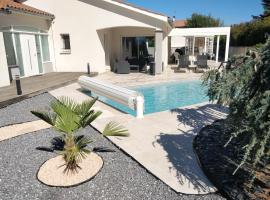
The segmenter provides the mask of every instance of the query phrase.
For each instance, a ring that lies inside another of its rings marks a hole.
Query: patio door
[[[123,37],[122,40],[122,55],[123,59],[130,58],[128,59],[133,59],[148,58],[149,56],[154,57],[155,52],[155,42],[154,37]]]
[[[38,56],[37,52],[35,35],[23,34],[20,35],[22,54],[24,66],[25,76],[29,76],[38,75],[39,73],[39,67]]]

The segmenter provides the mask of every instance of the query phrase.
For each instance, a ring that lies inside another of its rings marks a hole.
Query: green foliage
[[[111,123],[107,124],[103,132],[103,135],[108,136],[128,136],[128,132],[127,129],[126,129],[122,126],[114,122],[109,122]]]
[[[270,14],[270,0],[263,0],[262,3],[262,4],[264,8],[264,15],[265,15],[269,16]]]
[[[259,43],[265,43],[267,38],[265,33],[270,33],[270,16],[268,17],[263,18],[265,19],[258,19],[250,21],[250,22],[238,24],[231,27],[231,45],[234,46],[253,46]]]
[[[85,101],[79,104],[67,97],[62,97],[56,100],[51,103],[52,112],[47,113],[42,111],[31,111],[32,114],[43,120],[53,126],[58,132],[62,133],[62,136],[53,139],[51,143],[53,148],[59,152],[63,157],[66,163],[66,167],[64,171],[67,173],[72,172],[76,172],[80,168],[78,164],[80,162],[91,152],[87,149],[87,145],[92,142],[88,137],[84,136],[76,136],[75,134],[82,128],[84,128],[89,125],[100,116],[102,112],[93,110],[92,108],[98,98],[92,99],[94,100]],[[110,122],[104,129],[103,135],[116,136],[128,136],[128,131],[121,126],[114,122]]]
[[[191,17],[192,18],[187,19],[187,27],[189,28],[193,28],[210,27],[218,27],[223,25],[223,23],[220,19],[216,19],[210,15],[204,15],[196,13],[193,13]]]
[[[222,104],[228,105],[230,109],[230,113],[227,119],[227,123],[233,128],[232,136],[226,145],[236,137],[241,137],[242,145],[237,148],[244,149],[243,159],[240,162],[235,172],[246,163],[252,164],[254,168],[262,168],[270,163],[269,157],[270,147],[270,61],[270,39],[268,39],[267,43],[260,48],[257,56],[253,55],[232,60],[225,68],[217,70],[213,70],[206,73],[203,75],[204,83],[208,88],[208,95],[212,101],[216,100]]]

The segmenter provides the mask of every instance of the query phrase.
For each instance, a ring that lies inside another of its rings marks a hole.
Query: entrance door
[[[20,36],[21,42],[22,54],[24,65],[25,76],[30,76],[37,75],[39,74],[38,59],[36,45],[35,36],[33,35],[21,34]]]

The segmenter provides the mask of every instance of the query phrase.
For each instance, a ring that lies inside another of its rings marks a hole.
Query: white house
[[[88,63],[90,63],[91,71],[101,73],[114,69],[115,63],[122,60],[128,60],[132,66],[137,66],[131,62],[140,62],[140,58],[146,58],[155,62],[155,74],[161,74],[168,63],[168,58],[171,53],[171,47],[176,47],[185,46],[186,53],[194,57],[197,54],[209,52],[213,54],[213,38],[217,35],[227,35],[226,56],[226,61],[228,58],[229,40],[230,28],[191,29],[185,28],[174,28],[170,18],[162,14],[157,13],[125,3],[121,0],[0,0],[0,87],[10,85],[9,71],[14,65],[18,65],[20,69],[20,77],[26,77],[51,72],[86,72]]]
[[[19,1],[7,0],[0,0],[0,63],[1,61],[0,70],[1,77],[0,86],[9,85],[8,66],[18,64],[20,67],[21,76],[25,77],[53,71],[60,72],[86,72],[87,63],[90,63],[91,71],[97,72],[101,73],[111,69],[116,61],[124,59],[128,57],[138,57],[143,51],[142,40],[144,44],[151,44],[148,48],[149,52],[152,52],[156,65],[156,73],[162,73],[164,65],[168,64],[168,35],[172,29],[170,21],[168,17],[161,14],[152,12],[120,1],[112,0],[23,0]],[[8,59],[4,59],[6,54]]]

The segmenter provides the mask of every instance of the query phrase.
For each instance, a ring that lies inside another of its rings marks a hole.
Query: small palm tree
[[[93,110],[92,107],[98,99],[96,98],[92,100],[85,101],[79,104],[67,97],[62,97],[56,100],[51,103],[52,112],[35,111],[31,111],[31,113],[53,126],[58,132],[63,134],[59,137],[55,138],[51,141],[53,149],[59,152],[64,158],[66,167],[64,171],[65,173],[74,172],[78,172],[78,169],[80,169],[79,163],[91,152],[86,146],[92,142],[89,137],[82,135],[76,135],[79,129],[84,128],[89,125],[100,116],[103,112]],[[114,122],[110,122],[105,128],[102,134],[106,136],[128,136],[128,131],[122,126]]]

